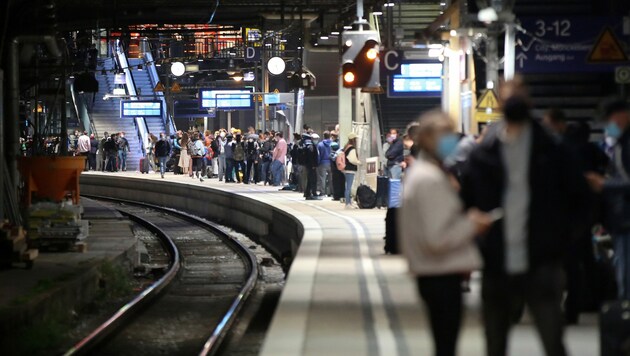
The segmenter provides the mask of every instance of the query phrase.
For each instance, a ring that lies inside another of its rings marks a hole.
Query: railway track
[[[89,197],[109,205],[155,234],[162,243],[170,258],[169,266],[163,276],[120,309],[111,317],[64,354],[70,355],[215,355],[221,344],[255,286],[258,276],[258,267],[255,255],[245,246],[225,233],[215,225],[197,217],[169,209],[146,204],[102,197]]]

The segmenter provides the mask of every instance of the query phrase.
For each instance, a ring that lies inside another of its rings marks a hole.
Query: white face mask
[[[221,138],[225,138],[225,133],[223,132],[221,132],[220,135]]]

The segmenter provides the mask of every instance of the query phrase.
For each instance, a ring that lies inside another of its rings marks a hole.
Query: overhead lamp
[[[494,22],[498,20],[498,15],[496,11],[493,7],[488,7],[479,11],[477,16],[479,21],[488,24]]]
[[[180,62],[173,62],[171,65],[171,66],[170,70],[173,75],[178,77],[183,75],[185,72],[186,68],[184,63]]]
[[[70,79],[74,79],[75,78],[74,75],[70,75],[69,78]]]
[[[161,64],[160,63],[156,63],[155,66],[157,67],[161,67]]]
[[[385,7],[394,7],[395,5],[395,3],[391,2],[387,2],[389,3],[385,3],[384,6]]]
[[[372,14],[376,16],[380,16],[383,15],[382,11],[373,11]]]
[[[239,82],[243,80],[244,79],[244,75],[242,71],[237,71],[239,72],[235,72],[232,76],[232,79],[237,82]]]
[[[204,60],[200,55],[197,60],[199,62],[203,62]]]
[[[456,37],[457,35],[457,31],[453,29],[451,30],[450,31],[450,36],[452,37]]]
[[[329,34],[337,36],[340,34],[338,31],[333,31]]]
[[[327,40],[330,38],[326,35],[321,35],[320,38],[322,40]]]
[[[351,25],[344,25],[343,28],[347,30],[350,30],[354,27]]]

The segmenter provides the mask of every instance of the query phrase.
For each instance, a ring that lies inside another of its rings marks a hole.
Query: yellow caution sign
[[[494,90],[486,89],[482,94],[478,101],[476,108],[479,110],[485,110],[489,108],[493,110],[499,109],[499,105],[497,96]]]
[[[182,91],[181,87],[176,81],[171,87],[170,91],[173,93],[178,93]]]
[[[628,60],[627,56],[615,34],[610,27],[607,27],[598,38],[593,48],[587,58],[590,63],[620,62]]]
[[[493,90],[487,89],[482,94],[478,101],[476,108],[475,116],[475,120],[479,123],[487,123],[492,121],[496,121],[501,119],[502,115],[499,109],[499,105],[498,98],[496,94]]]
[[[281,92],[276,88],[277,89],[274,89],[273,93],[278,94]]]
[[[165,90],[165,86],[160,82],[158,82],[154,88],[153,91],[156,92],[164,92]]]
[[[258,102],[263,102],[263,96],[259,94],[260,95],[255,96],[255,101]]]

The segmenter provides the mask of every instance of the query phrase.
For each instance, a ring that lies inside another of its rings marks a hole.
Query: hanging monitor
[[[388,97],[439,97],[442,93],[443,81],[442,77],[443,73],[443,64],[438,61],[406,61],[401,64],[401,74],[397,74],[389,76],[388,89]]]
[[[253,109],[253,88],[243,88],[241,89],[200,89],[199,93],[200,107],[202,109],[208,109],[213,108],[225,110],[239,110]]]
[[[151,101],[129,100],[121,100],[120,105],[120,118],[147,117],[162,117],[162,101]]]

